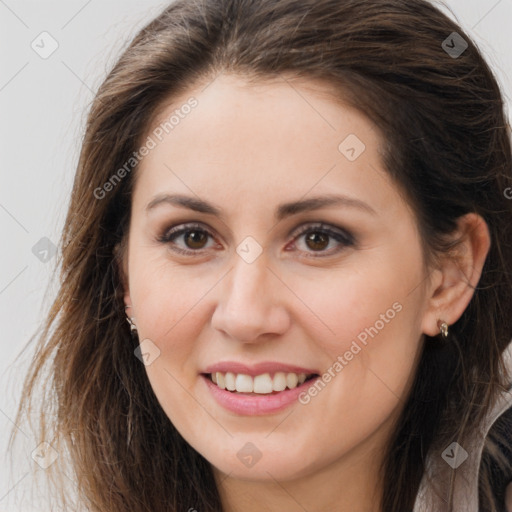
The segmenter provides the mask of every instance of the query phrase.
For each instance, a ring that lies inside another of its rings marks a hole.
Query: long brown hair
[[[512,185],[510,129],[506,121],[502,96],[497,81],[469,35],[427,0],[176,0],[138,33],[101,85],[90,109],[65,227],[60,241],[61,287],[38,341],[38,348],[24,388],[18,419],[33,409],[35,390],[46,374],[45,399],[39,403],[41,440],[48,440],[64,456],[48,469],[63,473],[62,465],[67,458],[79,491],[79,499],[89,510],[105,512],[222,511],[211,465],[184,441],[158,404],[142,364],[133,354],[138,342],[132,339],[125,316],[118,262],[127,232],[136,166],[104,194],[97,192],[140,146],[163,102],[196,83],[226,72],[263,80],[283,74],[327,81],[347,101],[374,122],[383,135],[385,167],[414,208],[427,257],[450,251],[445,235],[454,231],[458,217],[474,211],[487,221],[492,243],[478,287],[464,314],[450,329],[450,343],[440,344],[426,336],[419,368],[382,468],[384,512],[411,511],[425,470],[425,456],[457,440],[462,445],[474,433],[510,380],[501,355],[512,337],[512,202],[505,193]],[[490,472],[485,464],[480,473],[480,510],[498,511],[491,492]],[[443,42],[456,31],[468,46],[460,55],[450,54]],[[483,456],[491,456],[492,440],[488,439]],[[446,510],[452,510],[449,485]]]

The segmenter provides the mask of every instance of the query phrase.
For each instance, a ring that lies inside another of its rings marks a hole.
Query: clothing
[[[496,464],[490,464],[493,493],[498,502],[502,504],[503,512],[507,512],[505,506],[505,494],[506,486],[512,482],[512,469],[508,469],[506,473]],[[491,430],[492,430],[500,423],[500,431],[505,434],[507,441],[503,444],[500,442],[498,443],[500,450],[512,464],[512,407],[504,412],[494,424]]]
[[[500,417],[500,421],[507,421],[510,426],[508,446],[502,447],[504,454],[512,457],[512,386],[507,391],[502,393],[494,405],[479,433],[475,434],[471,443],[463,447],[468,455],[467,459],[458,467],[454,485],[454,495],[453,512],[478,512],[478,481],[480,467],[485,439],[493,425]],[[423,477],[414,507],[413,512],[447,512],[447,504],[434,490],[429,482],[427,471]],[[503,499],[503,486],[507,484],[510,475],[502,475],[494,466],[493,471],[493,489],[495,496],[499,499]],[[505,352],[505,363],[512,371],[512,343]],[[433,467],[432,457],[441,457],[440,452],[427,455],[427,468]]]

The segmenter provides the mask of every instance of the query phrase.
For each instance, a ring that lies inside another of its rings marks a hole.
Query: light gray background
[[[24,445],[16,454],[7,453],[6,446],[28,359],[26,355],[14,365],[14,359],[39,325],[57,287],[50,279],[55,258],[44,263],[33,254],[32,247],[44,236],[57,243],[62,225],[72,184],[86,109],[106,72],[125,45],[142,25],[157,14],[167,2],[124,0],[62,0],[56,1],[0,0],[0,223],[2,238],[0,275],[0,450],[0,511],[49,510],[36,496],[30,505],[30,491],[34,480],[30,470],[36,466],[30,455],[36,443],[24,429],[19,433]],[[444,3],[453,10],[456,18],[484,53],[497,75],[509,105],[512,94],[512,0],[448,0]],[[60,46],[49,58],[43,60],[30,45],[44,30],[50,33]],[[11,457],[14,463],[13,471],[8,470]]]

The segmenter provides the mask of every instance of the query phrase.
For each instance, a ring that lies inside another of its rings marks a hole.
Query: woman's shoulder
[[[453,485],[453,511],[482,512],[479,508],[480,477],[483,473],[483,468],[487,470],[491,480],[490,490],[497,503],[501,504],[500,512],[509,512],[505,507],[505,495],[507,486],[512,480],[510,468],[512,464],[512,381],[509,389],[505,389],[499,395],[480,429],[475,432],[471,440],[463,447],[467,456],[465,460],[458,469]],[[439,461],[439,452],[427,454],[426,468],[416,500],[413,512],[428,512],[435,510],[440,512],[446,509],[446,502],[443,498],[443,493],[438,488],[440,480],[433,475],[437,472]],[[512,376],[512,343],[506,351],[504,361]],[[500,459],[504,464],[499,464]]]
[[[505,501],[506,489],[508,485],[512,483],[512,405],[510,402],[507,408],[499,414],[490,427],[486,437],[486,445],[488,449],[483,451],[480,463],[480,473],[486,465],[490,476],[492,492],[496,500],[503,508],[503,512],[507,512]],[[507,392],[512,393],[512,384]]]

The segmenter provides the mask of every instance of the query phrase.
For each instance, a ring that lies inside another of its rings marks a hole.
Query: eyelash
[[[334,255],[340,252],[345,248],[355,246],[355,240],[352,234],[344,230],[335,231],[327,224],[320,222],[321,223],[308,224],[301,227],[294,235],[293,241],[295,242],[300,236],[310,233],[320,233],[328,236],[344,246],[340,249],[334,251]],[[200,224],[192,223],[190,224],[183,224],[167,230],[157,238],[158,242],[166,244],[174,244],[174,240],[187,232],[196,231],[204,232],[211,237],[214,238],[210,231]],[[170,249],[177,253],[189,256],[195,256],[207,249],[187,250],[175,246]],[[305,257],[315,258],[333,256],[332,250],[326,255],[309,255]],[[319,253],[324,253],[328,251],[312,251]]]

